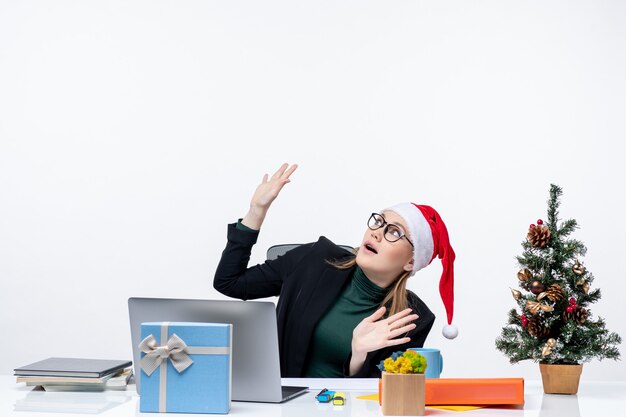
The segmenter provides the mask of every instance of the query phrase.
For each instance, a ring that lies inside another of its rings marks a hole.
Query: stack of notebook
[[[50,358],[14,369],[14,374],[17,378],[18,383],[24,382],[29,386],[41,386],[47,391],[102,391],[106,389],[125,390],[129,380],[132,375],[132,361],[70,358]]]

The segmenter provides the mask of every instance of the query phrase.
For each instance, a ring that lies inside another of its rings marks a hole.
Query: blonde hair
[[[406,283],[412,271],[403,271],[403,272],[394,283],[391,290],[390,290],[381,303],[380,306],[385,306],[390,303],[386,316],[390,316],[408,308],[407,299]],[[340,261],[326,261],[331,265],[341,270],[350,269],[356,265],[356,254],[358,251],[358,247],[354,251],[354,256]]]

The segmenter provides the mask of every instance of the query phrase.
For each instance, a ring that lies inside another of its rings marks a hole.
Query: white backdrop
[[[447,223],[457,255],[455,320],[461,335],[450,343],[439,334],[446,316],[436,288],[441,268],[436,262],[413,278],[410,285],[439,316],[426,345],[442,348],[446,361],[444,377],[540,377],[534,362],[513,366],[493,345],[514,303],[508,287],[516,287],[516,262],[528,225],[545,216],[550,182],[563,186],[562,217],[577,219],[581,227],[575,235],[590,248],[584,261],[604,295],[591,312],[606,318],[608,328],[626,337],[623,308],[626,199],[623,195],[626,80],[626,3],[617,1],[239,1],[0,0],[0,307],[2,330],[0,373],[48,356],[132,358],[126,299],[131,296],[225,298],[212,289],[213,274],[225,242],[226,224],[245,214],[251,193],[262,176],[287,160],[301,165],[269,214],[251,260],[261,263],[270,244],[313,241],[322,233],[338,243],[359,244],[370,212],[407,199],[436,207]],[[584,379],[626,379],[624,362],[595,361],[585,366]]]

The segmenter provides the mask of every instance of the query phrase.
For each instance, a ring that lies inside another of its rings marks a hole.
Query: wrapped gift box
[[[425,402],[426,406],[445,405],[471,405],[476,406],[499,405],[524,405],[524,378],[427,378],[425,382]],[[379,404],[382,404],[382,379],[379,379]]]
[[[524,378],[442,378],[440,379],[429,379],[426,383],[426,405],[432,405],[524,405]]]
[[[179,322],[154,322],[141,324],[141,375],[140,412],[199,413],[225,414],[229,412],[231,399],[231,372],[232,324]]]

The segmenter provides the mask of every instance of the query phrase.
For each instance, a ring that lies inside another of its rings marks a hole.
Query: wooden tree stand
[[[382,415],[400,415],[425,416],[425,374],[394,374],[382,372]]]
[[[539,364],[543,383],[544,393],[549,394],[576,394],[578,390],[579,382],[582,371],[582,365],[566,365],[544,364]]]

